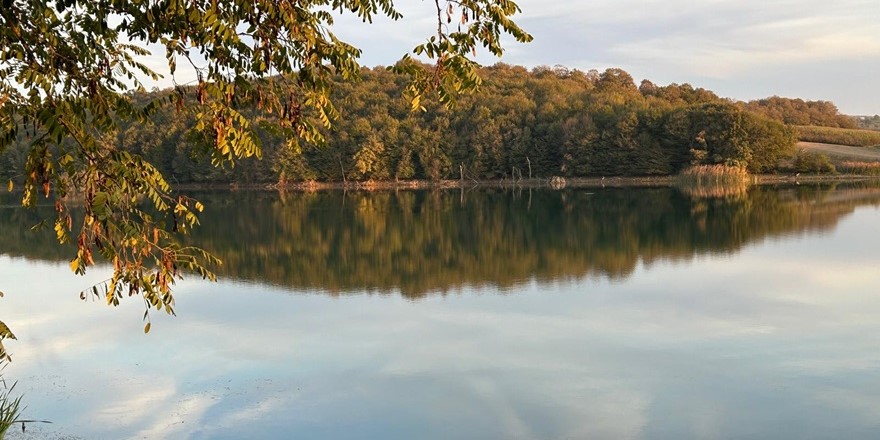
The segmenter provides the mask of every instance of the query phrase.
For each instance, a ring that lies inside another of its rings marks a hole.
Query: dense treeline
[[[876,130],[880,131],[880,115],[875,115],[873,116],[864,116],[856,117],[857,128],[864,129],[872,130]]]
[[[827,101],[807,101],[797,98],[796,99],[774,96],[768,98],[750,101],[744,105],[746,109],[783,123],[787,125],[802,126],[817,126],[841,128],[857,128],[858,124],[856,118],[841,114],[834,103]]]
[[[126,126],[106,141],[141,154],[155,165],[173,182],[214,182],[259,183],[265,182],[422,179],[489,179],[564,176],[637,176],[673,174],[692,164],[738,164],[753,172],[772,172],[781,158],[792,155],[796,134],[781,123],[759,115],[708,90],[675,84],[660,87],[646,80],[637,87],[631,75],[620,69],[584,72],[562,68],[527,69],[501,64],[483,69],[484,86],[477,93],[460,97],[453,110],[428,100],[423,111],[414,112],[401,96],[407,79],[384,68],[362,69],[362,81],[337,83],[333,96],[341,115],[327,134],[327,145],[292,148],[266,123],[279,116],[246,109],[250,119],[260,127],[264,161],[242,160],[234,167],[220,169],[210,166],[210,158],[204,156],[204,140],[191,132],[193,122],[180,115],[173,106],[162,108],[154,117],[154,124]],[[23,167],[25,143],[0,154],[0,179],[14,178]]]
[[[204,193],[197,197],[207,204],[204,226],[194,229],[193,239],[225,261],[219,269],[223,278],[273,284],[293,289],[340,293],[369,291],[396,292],[412,297],[470,286],[512,286],[533,280],[544,283],[586,276],[625,278],[640,264],[668,260],[688,260],[698,255],[731,253],[768,238],[833,228],[837,222],[860,206],[880,204],[880,189],[869,186],[845,185],[835,187],[802,185],[787,188],[755,187],[731,197],[707,197],[685,194],[672,188],[569,190],[465,190],[285,193],[261,192]],[[0,253],[68,263],[73,248],[59,249],[53,231],[32,232],[27,229],[41,218],[38,211],[0,208],[0,230],[26,231],[20,234],[0,234]],[[0,200],[14,205],[14,197],[2,194]]]

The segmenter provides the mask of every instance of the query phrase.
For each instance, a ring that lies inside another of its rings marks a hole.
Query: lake
[[[107,268],[94,268],[84,277],[73,275],[50,234],[29,232],[40,212],[22,212],[8,194],[0,200],[0,284],[2,317],[20,338],[7,344],[15,360],[3,372],[24,395],[25,417],[54,422],[15,430],[11,438],[132,439],[605,439],[764,438],[792,439],[877,438],[880,422],[880,188],[869,184],[754,186],[745,194],[686,193],[672,188],[482,189],[429,191],[280,193],[242,192],[195,194],[208,205],[193,239],[225,260],[217,284],[190,278],[176,285],[177,318],[153,312],[151,333],[143,334],[143,301],[130,297],[117,308],[79,298],[79,292],[108,277]]]

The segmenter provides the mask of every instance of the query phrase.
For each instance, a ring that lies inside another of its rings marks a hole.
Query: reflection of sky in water
[[[880,236],[874,232],[880,219],[875,208],[860,208],[830,233],[765,241],[732,255],[640,266],[627,281],[588,280],[526,285],[500,296],[488,287],[413,301],[396,296],[294,294],[273,288],[232,283],[186,282],[178,287],[178,319],[154,313],[151,335],[141,334],[141,302],[125,301],[119,310],[80,301],[74,292],[105,275],[95,272],[87,280],[69,275],[67,267],[0,257],[0,288],[6,292],[2,315],[21,338],[9,344],[15,359],[5,372],[26,395],[27,417],[52,419],[55,424],[28,428],[30,437],[72,435],[87,438],[320,438],[349,439],[476,438],[544,439],[555,438],[871,438],[880,430],[880,270]]]

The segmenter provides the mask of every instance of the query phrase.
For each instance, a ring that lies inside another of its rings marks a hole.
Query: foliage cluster
[[[827,127],[809,126],[796,126],[799,140],[807,142],[812,142],[854,146],[863,147],[880,146],[880,131],[856,129],[848,129]]]
[[[853,117],[841,114],[838,109],[831,101],[805,101],[799,98],[787,98],[774,96],[768,98],[750,101],[744,105],[746,109],[784,123],[788,125],[813,126],[818,126],[842,128],[857,128],[857,122]]]
[[[356,83],[337,76],[332,96],[341,117],[332,127],[321,131],[325,143],[290,143],[283,132],[276,129],[278,115],[253,108],[241,111],[250,125],[256,127],[265,161],[239,160],[234,167],[211,167],[204,146],[206,142],[190,129],[197,121],[166,107],[153,114],[153,124],[126,124],[113,134],[113,143],[151,163],[173,182],[201,183],[226,182],[241,184],[318,180],[322,181],[420,179],[491,179],[562,176],[671,175],[691,165],[723,164],[746,167],[750,172],[772,172],[781,157],[791,155],[795,138],[791,130],[778,123],[744,110],[706,90],[684,85],[657,86],[644,80],[638,88],[629,74],[617,68],[600,72],[541,67],[532,70],[500,64],[482,70],[483,86],[477,93],[460,96],[453,109],[433,102],[423,104],[423,111],[413,113],[408,102],[400,98],[408,86],[408,78],[391,68],[362,69]],[[24,161],[21,149],[11,148],[0,157],[5,162]],[[158,95],[135,95],[133,100],[147,102]]]
[[[38,195],[54,201],[54,230],[58,241],[77,246],[69,267],[79,275],[101,258],[112,265],[113,273],[101,291],[96,287],[91,291],[115,305],[124,296],[141,295],[147,307],[174,313],[171,285],[186,271],[210,278],[211,257],[198,248],[180,245],[179,235],[198,223],[199,202],[175,194],[165,177],[174,176],[131,149],[120,148],[121,127],[146,125],[155,111],[165,112],[164,117],[185,120],[194,145],[210,166],[233,166],[238,159],[262,157],[257,128],[244,112],[272,113],[273,129],[294,156],[300,142],[318,144],[338,113],[329,93],[333,79],[348,81],[358,77],[360,50],[336,37],[331,26],[338,15],[347,13],[368,23],[378,16],[401,19],[391,0],[214,0],[209,2],[129,0],[3,0],[0,14],[0,164],[11,185],[17,181],[23,189],[22,205],[34,206]],[[414,47],[412,52],[431,60],[433,64],[415,63],[407,54],[394,68],[408,80],[401,90],[415,109],[423,96],[435,96],[441,104],[481,83],[474,58],[478,47],[500,56],[503,34],[523,43],[532,38],[511,19],[520,9],[512,0],[439,0],[424,3],[438,17],[425,42]],[[180,63],[192,67],[198,77],[191,87],[178,87],[158,98],[136,103],[129,91],[143,89],[141,79],[158,77],[142,60],[149,46],[162,48],[172,76]],[[71,216],[71,199],[85,207],[82,217]]]
[[[880,131],[880,115],[875,115],[873,116],[860,116],[855,118],[856,120],[857,128],[861,129],[874,130]]]
[[[736,163],[754,172],[773,170],[779,158],[791,154],[795,138],[792,132],[781,124],[749,113],[705,90],[677,84],[660,87],[644,82],[637,88],[630,74],[617,68],[600,72],[541,67],[529,71],[520,67],[499,64],[482,70],[483,88],[471,95],[460,97],[454,108],[427,106],[424,112],[412,115],[398,98],[402,78],[380,67],[362,73],[363,82],[340,85],[337,101],[341,103],[341,120],[327,136],[327,146],[307,146],[298,154],[284,156],[275,161],[279,180],[295,180],[492,179],[563,176],[633,176],[673,174],[692,164]]]
[[[795,172],[802,173],[829,174],[836,174],[837,171],[835,166],[827,155],[822,153],[815,153],[804,151],[799,151],[796,156],[793,162],[793,168]]]

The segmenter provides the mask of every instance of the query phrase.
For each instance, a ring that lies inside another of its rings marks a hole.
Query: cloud
[[[510,46],[505,62],[530,65],[561,64],[582,69],[622,67],[638,78],[648,78],[659,83],[686,82],[705,87],[719,87],[722,94],[741,99],[783,94],[811,99],[831,99],[850,113],[871,113],[880,110],[880,96],[870,75],[861,74],[867,69],[876,72],[877,63],[866,65],[867,60],[880,58],[880,35],[876,31],[880,10],[874,2],[855,0],[835,2],[809,1],[723,1],[693,2],[678,0],[664,2],[639,0],[572,2],[531,0],[519,2],[524,10],[521,22],[535,37],[535,42],[525,46]],[[819,74],[831,67],[836,67],[835,75]]]
[[[876,32],[880,11],[873,0],[803,1],[714,0],[699,2],[683,0],[599,0],[584,2],[557,0],[519,0],[523,12],[514,19],[535,37],[534,42],[522,46],[507,37],[506,52],[501,61],[529,66],[560,64],[581,69],[622,67],[638,79],[647,78],[659,84],[675,82],[716,89],[721,95],[739,99],[751,99],[775,94],[810,99],[832,100],[845,112],[860,114],[880,113],[880,90],[874,86],[875,77],[864,72],[876,72],[880,62],[869,62],[880,58],[880,33]],[[434,33],[435,13],[433,1],[399,2],[397,8],[405,17],[397,22],[379,15],[372,24],[365,24],[355,15],[334,13],[333,33],[363,50],[362,64],[368,66],[392,64]],[[145,59],[148,65],[166,76],[158,82],[146,84],[167,87],[172,84],[163,56],[164,52],[159,47],[154,55]],[[181,63],[176,79],[181,84],[195,78],[191,68]],[[478,62],[494,65],[499,60],[479,50]],[[834,74],[826,73],[834,66]]]

